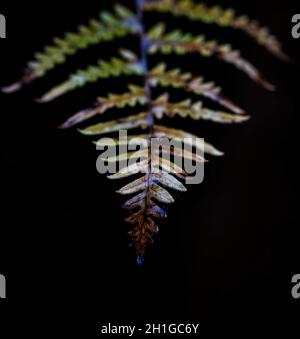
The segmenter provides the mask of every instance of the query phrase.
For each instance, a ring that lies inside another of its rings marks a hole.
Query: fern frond
[[[154,54],[158,52],[165,54],[175,53],[179,55],[184,55],[188,53],[198,53],[205,57],[215,56],[227,63],[232,64],[238,69],[242,71],[246,74],[253,80],[272,92],[275,89],[274,86],[264,79],[259,71],[248,61],[241,57],[240,52],[236,50],[233,50],[231,46],[227,44],[219,45],[215,40],[207,41],[203,35],[195,36],[189,33],[184,33],[179,30],[176,30],[169,33],[165,33],[166,28],[163,23],[159,23],[150,30],[148,34],[149,43],[150,43],[149,53]]]
[[[158,221],[167,217],[167,207],[174,202],[177,193],[185,192],[189,175],[182,163],[178,163],[176,159],[183,159],[202,164],[206,161],[203,155],[222,156],[223,152],[211,144],[199,139],[194,135],[186,131],[157,124],[155,120],[165,118],[164,125],[173,116],[223,123],[240,123],[249,119],[245,112],[222,94],[221,89],[213,82],[207,82],[191,73],[182,71],[178,68],[168,70],[167,63],[161,62],[150,71],[149,66],[150,55],[156,53],[185,55],[189,53],[197,53],[205,57],[215,57],[232,65],[269,90],[274,90],[274,86],[265,80],[256,68],[229,45],[220,44],[214,40],[208,41],[203,35],[197,36],[177,30],[167,32],[165,24],[157,23],[147,34],[144,19],[144,12],[168,12],[176,16],[183,16],[208,23],[240,29],[248,34],[278,57],[287,59],[278,41],[264,28],[244,16],[236,16],[232,9],[224,10],[217,6],[209,7],[202,4],[197,5],[191,0],[136,0],[136,14],[121,5],[116,5],[114,13],[102,12],[99,20],[93,20],[86,26],[80,26],[77,33],[68,33],[61,39],[55,37],[53,46],[47,46],[42,53],[36,54],[35,60],[29,63],[21,80],[14,84],[3,89],[4,92],[13,92],[36,79],[41,77],[58,65],[66,62],[68,56],[103,41],[113,41],[117,38],[135,34],[139,41],[140,56],[128,50],[121,50],[121,58],[113,57],[108,61],[100,60],[97,64],[77,71],[62,83],[54,87],[39,99],[40,102],[48,102],[69,92],[102,79],[124,76],[139,76],[143,85],[129,85],[126,93],[112,94],[99,98],[92,108],[81,110],[62,124],[60,128],[68,128],[105,113],[115,108],[119,110],[140,105],[141,109],[138,114],[122,116],[102,122],[96,122],[79,130],[83,135],[94,136],[113,135],[121,131],[126,131],[126,137],[121,133],[118,138],[102,138],[94,143],[100,150],[104,147],[111,149],[118,148],[126,151],[120,154],[101,155],[99,159],[117,167],[116,171],[108,174],[108,178],[113,180],[131,178],[130,182],[118,190],[119,195],[129,196],[123,206],[130,214],[126,220],[132,227],[130,233],[136,252],[138,265],[143,262],[146,248],[153,240],[154,234],[158,232]],[[193,102],[190,98],[179,102],[171,102],[169,93],[158,94],[155,98],[151,90],[159,86],[165,88],[171,87],[189,94],[195,94],[212,100],[233,113],[203,107],[202,101]],[[154,147],[153,140],[160,142]],[[167,141],[171,147],[164,143],[160,141]],[[182,148],[183,144],[189,148]]]
[[[212,6],[210,7],[203,3],[196,3],[192,0],[160,0],[156,1],[151,1],[145,2],[144,9],[147,11],[157,11],[163,13],[170,13],[175,16],[182,16],[194,21],[200,21],[206,24],[215,24],[224,27],[229,27],[242,31],[254,39],[257,43],[261,45],[274,55],[279,58],[285,61],[289,61],[290,59],[288,55],[282,51],[282,46],[276,37],[270,33],[268,28],[260,26],[258,22],[250,19],[246,15],[237,16],[234,10],[230,8],[228,9],[224,9],[219,6]]]
[[[42,52],[35,54],[35,60],[29,62],[22,78],[17,82],[9,86],[2,88],[2,91],[8,93],[14,92],[20,89],[25,85],[30,83],[36,79],[42,77],[49,71],[54,69],[57,65],[65,63],[68,56],[76,54],[80,50],[86,49],[90,46],[98,44],[105,41],[113,41],[114,39],[124,37],[131,33],[135,33],[138,29],[137,25],[134,22],[135,15],[128,9],[121,5],[115,5],[115,13],[101,12],[98,19],[92,19],[88,25],[81,25],[78,29],[78,31],[73,33],[71,32],[65,34],[64,38],[54,38],[53,45],[46,46]]]

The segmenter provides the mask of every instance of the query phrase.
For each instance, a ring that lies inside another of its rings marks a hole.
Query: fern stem
[[[149,151],[150,159],[148,167],[147,180],[147,188],[145,200],[144,220],[145,222],[147,217],[146,212],[150,205],[150,193],[152,177],[151,150],[151,139],[154,133],[154,124],[155,124],[153,111],[152,106],[152,95],[151,86],[149,80],[148,50],[150,44],[148,39],[146,35],[144,21],[144,5],[146,0],[135,0],[136,6],[136,10],[137,18],[140,28],[139,34],[140,42],[140,62],[142,66],[144,73],[144,88],[147,100],[148,112],[148,117],[147,117],[149,133]],[[139,254],[137,258],[137,264],[140,265],[143,263],[143,254]],[[143,233],[143,225],[141,225],[141,233]]]
[[[149,81],[149,74],[148,57],[147,53],[149,45],[149,42],[145,32],[144,18],[144,14],[143,9],[145,0],[135,0],[136,4],[137,17],[140,27],[139,38],[140,36],[140,61],[142,65],[144,72],[144,84],[148,105],[148,115],[150,134],[152,134],[154,123],[154,118],[151,106],[152,98],[151,87]]]

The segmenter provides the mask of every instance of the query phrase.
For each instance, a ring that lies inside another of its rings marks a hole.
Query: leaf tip
[[[21,82],[17,82],[10,85],[6,86],[5,86],[1,88],[1,92],[7,94],[13,93],[18,91],[23,87],[23,83]]]
[[[282,51],[276,55],[280,58],[278,59],[282,60],[284,62],[289,63],[293,63],[296,61],[286,53]]]
[[[85,130],[81,129],[77,129],[78,132],[82,134],[85,134]]]
[[[73,125],[70,119],[67,120],[57,127],[60,129],[67,129],[71,128],[74,124]]]
[[[37,103],[46,103],[50,101],[46,96],[41,96],[43,97],[36,98],[33,100]]]
[[[234,118],[236,119],[232,122],[239,123],[243,123],[248,121],[252,118],[251,117],[250,115],[241,115]]]
[[[69,127],[64,123],[60,125],[56,128],[63,130],[63,129],[67,129]]]
[[[42,96],[38,98],[34,98],[35,102],[40,103],[47,103],[55,99],[56,99],[57,95],[58,96],[60,95],[56,93],[52,90]]]
[[[219,157],[221,157],[225,155],[225,153],[219,150],[215,149],[212,154],[213,155]]]
[[[271,92],[275,92],[276,90],[276,86],[271,83],[268,81],[264,79],[261,79],[260,82],[263,87],[267,90]]]

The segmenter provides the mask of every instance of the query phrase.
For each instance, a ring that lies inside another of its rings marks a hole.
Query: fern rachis
[[[90,83],[107,78],[133,75],[141,78],[142,84],[128,84],[128,91],[99,98],[93,107],[82,110],[61,124],[61,128],[69,128],[102,114],[109,114],[109,110],[141,106],[139,114],[122,116],[118,119],[99,123],[80,129],[81,133],[91,136],[111,135],[121,130],[131,131],[137,129],[142,130],[142,134],[130,134],[127,139],[117,138],[112,140],[114,145],[128,145],[138,139],[143,141],[143,148],[138,151],[110,158],[109,162],[116,163],[138,157],[141,161],[134,165],[127,165],[108,178],[112,179],[131,178],[138,173],[142,174],[118,190],[119,194],[129,197],[122,207],[130,212],[126,221],[133,226],[130,232],[137,255],[137,262],[142,264],[145,254],[145,249],[158,231],[157,221],[166,217],[166,206],[175,201],[170,191],[185,192],[186,188],[183,182],[187,175],[183,168],[177,167],[175,171],[170,173],[170,168],[175,168],[174,160],[166,160],[162,153],[170,153],[175,157],[179,155],[194,161],[202,162],[206,160],[197,154],[195,149],[189,152],[181,153],[180,147],[152,152],[151,140],[156,137],[182,141],[186,138],[197,137],[187,132],[156,123],[163,118],[171,118],[176,115],[184,118],[201,119],[221,123],[240,123],[248,119],[243,110],[224,96],[220,88],[214,83],[188,72],[183,72],[178,68],[170,68],[167,62],[160,62],[151,69],[149,59],[153,54],[170,54],[175,53],[183,56],[190,53],[196,53],[204,57],[213,57],[231,65],[242,71],[250,78],[269,90],[274,90],[274,86],[264,79],[260,72],[236,50],[229,45],[222,45],[214,40],[206,40],[203,35],[195,35],[178,30],[168,31],[166,23],[158,23],[148,30],[145,26],[144,16],[153,11],[160,13],[167,12],[175,16],[183,16],[191,20],[242,30],[280,59],[288,60],[276,38],[265,28],[244,16],[236,16],[232,9],[224,10],[218,6],[210,7],[192,0],[135,0],[135,12],[120,5],[116,5],[113,13],[103,12],[98,19],[91,20],[88,25],[80,27],[77,33],[67,33],[64,38],[55,38],[54,43],[35,55],[35,60],[29,63],[21,80],[14,84],[3,88],[4,92],[13,92],[39,78],[44,76],[58,65],[66,62],[69,56],[103,41],[113,41],[121,37],[133,35],[139,38],[138,54],[122,48],[118,57],[114,56],[109,60],[100,59],[97,64],[77,71],[62,83],[49,90],[37,101],[48,102],[68,92],[76,90]],[[153,88],[174,88],[185,93],[188,99],[177,102],[172,100],[168,92],[163,92],[158,96],[154,95]],[[226,110],[217,111],[204,106],[202,100],[193,102],[189,97],[189,93],[215,102]],[[196,144],[204,153],[216,156],[220,156],[224,154],[208,142],[201,146]],[[101,139],[96,143],[98,147],[111,145]]]

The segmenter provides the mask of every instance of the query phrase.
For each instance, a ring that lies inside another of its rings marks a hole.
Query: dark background
[[[299,251],[299,228],[297,198],[298,170],[298,152],[299,79],[300,41],[291,37],[291,17],[300,11],[291,1],[221,1],[225,6],[231,6],[268,25],[283,43],[285,51],[295,59],[295,64],[283,64],[242,33],[164,16],[170,26],[199,33],[205,29],[208,37],[217,36],[219,41],[228,41],[239,48],[277,87],[277,93],[269,93],[230,66],[212,59],[207,60],[198,56],[169,58],[170,64],[214,80],[224,88],[225,94],[250,113],[253,118],[245,124],[230,126],[176,119],[167,123],[192,132],[205,138],[227,154],[224,158],[211,159],[207,166],[203,185],[192,187],[170,208],[168,221],[163,224],[154,244],[148,250],[145,265],[137,268],[127,235],[128,227],[123,221],[124,215],[120,208],[122,200],[113,192],[122,184],[111,182],[97,174],[95,167],[97,154],[90,140],[73,130],[61,131],[56,127],[73,113],[92,104],[97,96],[113,91],[119,93],[126,89],[126,79],[99,82],[45,105],[36,104],[33,100],[74,70],[116,53],[119,46],[136,46],[136,39],[121,39],[119,45],[104,43],[69,59],[69,63],[50,73],[46,79],[39,80],[21,92],[10,96],[1,94],[1,198],[0,272],[7,277],[7,300],[1,300],[2,315],[0,323],[9,325],[11,337],[16,330],[31,334],[49,332],[70,334],[87,324],[85,334],[94,332],[95,323],[148,321],[152,320],[176,322],[194,320],[202,325],[211,320],[217,325],[222,318],[231,329],[241,320],[247,320],[254,330],[262,323],[271,329],[282,326],[288,329],[295,323],[300,301],[291,299],[291,277],[300,271],[297,255]],[[110,8],[111,1],[76,2],[54,1],[45,3],[33,1],[1,1],[0,12],[7,17],[7,40],[0,39],[0,64],[1,86],[18,79],[26,62],[53,37],[75,28],[97,14],[101,8]],[[147,18],[148,25],[155,22],[159,17],[154,15]]]

